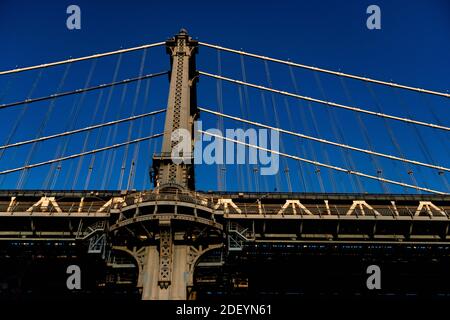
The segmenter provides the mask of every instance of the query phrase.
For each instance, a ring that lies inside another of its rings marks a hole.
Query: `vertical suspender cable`
[[[267,110],[267,106],[264,92],[262,90],[260,93],[261,98],[261,102],[263,110],[264,119],[266,123],[270,123],[271,118],[270,118]],[[264,176],[262,180],[263,180],[264,186],[264,190],[265,192],[269,192],[271,191],[268,186],[268,177],[266,176]]]
[[[257,164],[253,165],[253,168],[250,168],[250,164],[249,163],[247,171],[248,169],[251,176],[252,174],[254,178],[254,186],[255,186],[254,190],[259,193],[259,178],[260,176],[258,166]],[[246,116],[247,120],[249,118],[251,113],[250,106],[250,101],[249,97],[248,88],[247,86],[244,86],[244,97]],[[247,82],[247,74],[245,62],[245,57],[242,55],[240,55],[240,59],[242,76],[243,81]],[[249,151],[250,153],[250,149],[248,149]],[[247,128],[247,126],[244,127]]]
[[[307,184],[303,164],[302,162],[298,161],[297,165],[297,169],[298,177],[301,182],[300,182],[303,187],[303,191],[307,193]],[[284,97],[284,104],[286,113],[288,120],[290,130],[293,131],[295,130],[295,127],[293,123],[293,117],[291,111],[289,102],[287,97]],[[299,143],[296,142],[295,145],[296,151],[298,155],[302,155],[305,153],[300,150],[300,149],[304,150],[304,147],[302,142],[301,144],[301,148],[299,147]]]
[[[28,104],[25,104],[21,111],[20,112],[13,125],[12,129],[9,133],[7,139],[6,138],[5,144],[9,144],[17,131],[18,128],[20,124],[23,120],[27,110],[28,110]],[[30,99],[34,92],[42,76],[42,70],[40,70],[33,82],[28,94],[27,99]],[[5,149],[2,149],[1,151],[0,149],[0,161],[4,155]],[[2,186],[4,178],[3,174],[0,178],[0,187]],[[17,149],[15,149],[13,154],[17,154]],[[5,93],[6,95],[6,90]]]
[[[49,120],[53,110],[55,102],[55,99],[52,99],[46,112],[44,120],[41,123],[37,133],[36,138],[39,138],[42,134]],[[27,168],[26,170],[22,170],[16,186],[17,189],[23,189],[23,187],[26,183],[28,172]],[[57,93],[61,91],[63,87],[71,66],[71,63],[66,65],[65,70],[58,86]],[[34,154],[37,144],[33,143],[30,149],[25,162],[25,166],[29,165],[30,162]]]
[[[157,150],[161,150],[161,145],[160,147],[159,141],[161,141],[161,139],[156,139],[153,144],[153,149],[151,153],[151,157],[153,157],[156,153],[157,155]],[[152,120],[154,120],[154,117],[152,117]],[[152,188],[152,186],[149,187]]]
[[[389,135],[389,137],[397,152],[402,158],[405,158],[400,146],[397,141],[395,137],[395,135],[388,121],[384,118],[383,117],[383,122],[386,129]],[[383,112],[381,103],[380,102],[377,96],[370,83],[365,83],[373,100],[375,101],[375,105],[379,112]],[[413,172],[410,166],[405,163],[403,163],[403,165],[407,172],[413,184],[417,187],[418,185],[416,180],[413,174]],[[419,189],[416,189],[416,192],[419,193]],[[396,162],[394,162],[394,166],[397,166]],[[404,188],[404,189],[406,193],[406,188]]]
[[[355,114],[358,124],[359,128],[366,143],[370,151],[373,151],[374,149],[368,130],[363,121],[360,112]],[[378,177],[383,177],[383,169],[378,159],[374,155],[370,154],[370,158]],[[346,83],[345,78],[339,77],[342,88],[347,99],[349,103],[354,104],[353,99],[351,94]],[[389,189],[389,185],[382,181],[379,181],[381,189],[385,193],[390,193]]]
[[[308,187],[307,188],[306,178],[302,162],[298,161],[298,175],[300,180],[303,187],[303,191],[307,193]],[[295,125],[294,127],[293,121],[293,117],[291,113],[291,108],[288,100],[285,96],[284,101],[284,103],[288,120],[290,130],[294,131]],[[296,150],[298,155],[302,155],[305,153],[300,150],[299,143],[296,142],[295,145]],[[301,143],[301,146],[303,146],[303,143]]]
[[[129,145],[126,145],[124,152],[120,174],[120,175],[117,187],[120,191],[122,189],[123,185],[123,181],[128,157]],[[138,99],[142,82],[142,80],[139,80],[136,85],[136,88],[133,102],[132,113],[133,117],[136,113],[136,111]],[[140,65],[139,76],[142,76],[144,69],[147,51],[145,50],[144,49],[142,56]],[[133,131],[134,122],[130,122],[129,124],[128,131],[127,140],[128,142],[131,138]]]
[[[309,123],[306,119],[306,114],[304,110],[305,107],[300,99],[297,99],[297,103],[300,111],[300,116],[302,124],[304,131],[308,134],[315,131],[310,129]],[[289,66],[290,79],[294,88],[294,93],[299,94],[300,93],[299,89],[293,70],[292,66]],[[319,166],[314,166],[317,179],[319,184],[320,190],[322,193],[326,191],[325,190],[323,181],[320,170]],[[317,156],[314,148],[311,141],[309,139],[307,142],[312,156],[314,161],[317,162]],[[308,103],[308,109],[310,106]],[[304,150],[306,151],[306,147]]]
[[[436,162],[432,156],[420,132],[419,127],[409,124],[411,128],[414,132],[417,138],[418,144],[421,151],[428,163],[436,165]],[[406,110],[407,116],[410,117],[411,115],[411,111],[408,104],[406,104],[398,88],[393,88],[398,101],[400,105],[403,105]],[[448,189],[449,185],[447,180],[444,175],[439,175],[447,189]],[[425,187],[429,188],[425,178],[423,182]],[[417,169],[420,173],[421,169],[420,166],[418,166]]]
[[[424,104],[425,104],[432,115],[437,124],[443,125],[442,124],[442,122],[441,122],[433,109],[433,106],[430,101],[429,101],[427,96],[421,95],[420,95]],[[448,157],[450,160],[450,149],[447,145],[447,144],[450,140],[450,139],[446,134],[446,138],[445,140],[439,132],[438,137],[438,138],[443,147],[442,149],[446,151]],[[450,191],[450,186],[447,185],[447,180],[445,177],[445,180],[443,180],[446,184],[447,190]],[[438,171],[438,175],[444,176],[446,174],[442,171]]]
[[[330,121],[333,134],[337,141],[342,144],[346,144],[343,132],[336,117],[335,110],[331,111],[330,108],[327,108],[327,113],[329,121]],[[340,152],[342,159],[346,166],[352,170],[356,169],[351,155],[348,150],[341,149]],[[349,175],[348,177],[350,180],[352,187],[355,192],[363,193],[365,191],[358,176]],[[314,72],[314,76],[321,95],[326,100],[328,100],[325,90],[319,75],[315,70]]]
[[[248,118],[249,110],[249,97],[248,90],[247,86],[243,86],[243,96],[242,103],[243,101],[242,115],[244,118]],[[256,190],[253,187],[253,179],[251,178],[252,174],[252,169],[250,164],[246,164],[246,171],[248,183],[249,190],[254,191]],[[247,76],[245,67],[245,63],[242,55],[240,55],[240,61],[242,80],[246,82],[247,78]],[[244,129],[248,129],[248,125],[244,125]],[[250,149],[246,149],[249,150],[250,153]]]
[[[110,109],[112,96],[114,92],[114,85],[109,90],[105,105],[103,109],[103,113],[101,123],[105,123],[107,115],[109,113]],[[97,154],[93,154],[91,157],[88,169],[88,171],[84,187],[85,190],[88,189],[91,180],[92,172],[93,172],[96,158]],[[112,82],[116,82],[118,75],[121,63],[122,56],[120,54],[113,74],[113,78]],[[104,128],[99,128],[101,129],[97,131],[97,135],[94,149],[97,148],[103,135]]]
[[[319,137],[323,136],[320,133],[319,125],[318,125],[316,117],[314,113],[312,105],[310,101],[307,102],[307,103],[310,116],[312,120],[313,126],[313,132],[315,136]],[[331,181],[332,191],[332,192],[336,192],[337,190],[335,178],[334,173],[333,171],[328,171],[329,176]],[[331,163],[329,155],[327,149],[322,145],[320,145],[320,149],[321,148],[325,158],[326,163]],[[316,169],[320,171],[317,172],[321,172],[320,169]]]
[[[83,92],[79,98],[74,100],[69,117],[69,131],[74,129],[78,120],[80,112],[81,107],[83,104],[87,92]],[[52,168],[50,173],[47,179],[50,183],[52,180],[50,188],[54,189],[60,174],[62,170],[63,162],[62,162],[52,164]],[[96,67],[97,60],[95,58],[91,63],[91,64],[85,83],[84,87],[87,88],[90,83]],[[65,154],[68,147],[70,143],[72,136],[68,136],[64,138],[64,145],[59,153],[55,154],[55,158],[61,158]],[[70,175],[71,169],[73,167],[74,161],[70,161],[69,168],[66,174],[66,181]],[[56,164],[56,172],[52,170]]]
[[[280,123],[277,110],[277,105],[275,99],[275,97],[273,93],[271,93],[271,100],[272,108],[274,115],[276,125],[279,129]],[[292,192],[292,187],[290,179],[289,171],[287,161],[285,158],[283,158],[284,166],[285,177],[287,182],[289,192]],[[264,61],[264,65],[266,74],[266,79],[268,83],[269,88],[273,88],[272,79],[271,80],[270,70],[267,61]],[[284,144],[282,139],[280,139],[280,148],[281,152],[285,152],[284,148]],[[277,175],[276,174],[277,190],[281,191],[280,187],[281,185]]]
[[[107,173],[103,176],[102,185],[102,189],[105,189],[108,185],[109,187],[113,172],[116,158],[117,154],[116,150],[114,150],[108,159],[107,168],[106,166],[105,173]],[[117,118],[119,118],[123,110],[128,87],[127,83],[123,88],[121,98],[120,97],[119,109]],[[115,143],[118,131],[118,126],[115,126],[111,137],[111,143]],[[108,138],[110,135],[108,131],[108,133]]]
[[[71,190],[75,190],[82,167],[84,160],[84,156],[83,156],[79,158],[74,178],[73,180]],[[95,107],[95,110],[92,116],[91,115],[91,120],[90,125],[94,124],[98,114],[100,106],[104,91],[100,91],[98,95]],[[88,131],[85,136],[84,143],[83,142],[82,152],[85,152],[87,149],[89,141],[89,139],[92,133],[91,131]]]
[[[129,177],[127,185],[127,190],[130,190],[134,184],[135,178],[135,174],[138,163],[138,159],[140,147],[140,144],[137,144],[134,149],[131,165]],[[142,137],[142,132],[145,119],[140,119],[140,122],[138,132],[138,137]],[[144,100],[147,96],[148,99],[148,92],[151,79],[148,79],[147,82],[144,93]],[[145,99],[142,107],[143,111],[143,114],[146,110],[146,105]]]
[[[131,190],[134,185],[135,175],[136,170],[138,163],[138,157],[140,149],[140,144],[137,144],[134,149],[133,156],[132,156],[130,169],[128,177],[127,186],[126,190]],[[139,127],[138,132],[138,137],[141,137],[143,129],[144,119],[140,119]]]
[[[237,164],[237,166],[239,169],[241,181],[243,186],[243,190],[251,190],[250,183],[251,182],[250,175],[248,170],[245,170],[246,176],[247,174],[247,179],[244,178],[244,170],[241,165]],[[242,87],[238,85],[239,101],[240,109],[242,118],[243,117],[245,117],[244,107],[243,96]],[[246,128],[245,124],[243,128]]]
[[[226,179],[227,175],[226,171],[227,167],[223,164],[218,164],[216,167],[216,171],[218,187],[218,191],[226,191],[227,187],[226,188],[227,183]],[[216,95],[217,103],[219,111],[223,112],[223,91],[222,80],[216,78]],[[217,49],[217,69],[218,75],[222,75],[222,69],[221,52]],[[217,127],[224,135],[224,121],[222,117],[217,117]]]
[[[314,130],[317,134],[318,138],[322,136],[315,116],[311,102],[308,102],[308,107],[311,119],[313,120],[313,124]],[[334,171],[328,171],[328,175],[331,182],[331,188],[332,192],[337,192],[337,189],[335,175]],[[321,144],[320,147],[324,156],[326,163],[331,163],[330,159],[329,154],[326,148]],[[320,170],[322,169],[317,169]]]
[[[117,59],[115,69],[113,75],[113,82],[115,82],[119,72],[121,66],[122,58],[124,57],[120,53]],[[115,148],[114,151],[113,151],[106,153],[105,152],[101,154],[102,159],[100,167],[104,170],[103,174],[102,175],[104,180],[107,170],[105,166],[105,160],[110,154],[116,150]],[[109,126],[108,129],[105,139],[105,144],[107,145],[114,144],[111,142],[110,144],[110,135],[112,128],[113,127]],[[106,105],[106,109],[108,109],[109,111],[110,101],[113,93],[114,87],[111,87],[110,91],[109,91],[107,100]],[[117,113],[117,120],[120,116],[119,113],[118,115]],[[105,114],[104,112],[103,118],[105,118]],[[101,133],[102,131],[103,133],[103,127],[102,129]],[[97,154],[94,154],[94,158],[95,156]]]
[[[152,156],[153,158],[153,155],[157,154],[157,150],[161,150],[161,145],[160,147],[159,141],[161,141],[161,139],[156,139],[153,144]],[[152,119],[154,118],[153,116]],[[150,187],[152,187],[151,185]]]
[[[0,101],[2,101],[7,94],[11,86],[11,83],[15,81],[13,80],[16,79],[16,74],[13,74],[12,78],[8,78],[7,84],[4,86],[0,95]],[[38,75],[41,74],[41,70],[38,74]]]
[[[76,125],[80,116],[81,110],[82,109],[87,92],[84,91],[78,101],[76,100],[74,104],[72,109],[75,110],[71,129],[75,128]],[[76,162],[71,160],[68,165],[69,167],[66,171],[66,175],[64,181],[64,190],[70,186],[70,181],[73,181],[74,175],[72,175],[73,169]],[[97,64],[96,58],[92,63],[87,79],[85,83],[85,88],[88,88],[89,86]],[[64,148],[61,153],[61,157],[66,153],[67,149],[71,142],[72,136],[66,137]],[[59,176],[60,170],[58,170],[57,175],[53,178],[52,190],[57,182]],[[62,167],[63,163],[61,160],[57,165]]]
[[[154,139],[150,139],[146,148],[143,156],[145,160],[145,166],[146,170],[144,176],[142,180],[142,186],[141,190],[146,190],[147,185],[149,182],[149,177],[148,170],[150,165],[151,153],[150,148],[151,150],[151,140],[153,140]],[[145,91],[144,100],[144,109],[145,111],[148,106],[151,80],[149,79],[147,82]],[[151,117],[151,120],[149,132],[152,135],[154,131],[155,117]]]

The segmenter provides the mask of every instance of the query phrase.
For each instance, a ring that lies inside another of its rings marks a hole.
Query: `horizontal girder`
[[[234,232],[225,227],[233,223],[252,232],[251,241],[317,241],[325,239],[339,241],[447,241],[450,207],[450,197],[429,195],[376,195],[354,194],[307,194],[283,193],[257,194],[253,193],[151,192],[111,192],[3,191],[0,195],[0,222],[0,238],[10,238],[15,235],[22,238],[36,238],[39,234],[47,236],[53,232],[63,237],[74,237],[81,224],[85,227],[99,221],[108,222],[107,232],[136,223],[159,220],[176,220],[206,225],[229,234]]]

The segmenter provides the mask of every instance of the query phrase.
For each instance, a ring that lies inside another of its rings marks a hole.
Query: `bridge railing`
[[[450,218],[450,207],[438,207],[439,211],[433,209],[431,213],[424,207],[419,210],[417,205],[399,205],[395,207],[387,205],[372,205],[368,206],[347,204],[329,204],[328,206],[324,204],[301,204],[301,206],[294,202],[288,205],[284,203],[271,204],[263,203],[241,203],[237,202],[234,206],[227,206],[226,211],[224,208],[224,213],[246,215],[293,215],[306,216],[310,215],[319,216],[347,216],[351,215],[355,216],[378,216],[401,217],[426,216],[433,215]]]
[[[33,213],[37,212],[56,213],[60,212],[69,213],[78,213],[76,212],[91,213],[98,212],[104,206],[107,201],[89,201],[81,202],[81,199],[77,201],[66,201],[50,200],[47,204],[39,203],[39,199],[34,199],[30,200],[24,199],[25,200],[18,199],[13,201],[0,201],[0,212],[7,212],[12,214],[19,212],[28,212]]]

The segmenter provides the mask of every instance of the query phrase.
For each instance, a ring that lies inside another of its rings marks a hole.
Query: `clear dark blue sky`
[[[14,1],[4,0],[0,2],[0,70],[37,64],[165,40],[184,26],[193,37],[203,41],[312,65],[444,92],[450,89],[450,0],[418,1],[185,1]],[[362,116],[339,110],[329,110],[324,106],[264,94],[267,111],[264,115],[260,92],[223,83],[223,106],[226,113],[247,117],[253,120],[281,126],[286,129],[409,158],[450,167],[450,142],[448,133]],[[0,143],[18,141],[156,109],[165,106],[167,95],[167,77],[157,79],[114,89],[107,104],[109,91],[90,93],[83,98],[75,97],[31,105],[22,113],[23,107],[0,111],[3,125],[0,129]],[[163,47],[151,50],[124,55],[119,65],[117,56],[97,61],[50,69],[42,72],[32,72],[0,77],[0,104],[55,92],[85,87],[90,69],[93,75],[89,85],[110,82],[118,65],[117,80],[138,75],[143,60],[143,73],[158,72],[170,68]],[[414,190],[385,185],[323,169],[319,174],[314,166],[281,160],[282,170],[277,178],[255,178],[251,167],[227,167],[222,178],[215,167],[201,166],[197,168],[197,188],[204,190],[299,191],[356,192],[415,192]],[[421,95],[298,70],[293,70],[302,94],[392,114],[450,126],[450,104],[448,99]],[[137,189],[148,188],[147,171],[151,152],[159,150],[159,145],[143,143],[138,150],[130,146],[126,160],[121,150],[62,164],[59,174],[48,174],[49,166],[33,170],[20,180],[20,173],[0,178],[1,188],[126,188],[132,158],[137,158],[137,177],[131,180],[131,186]],[[408,183],[449,192],[445,176],[434,171],[370,157],[282,136],[284,152],[361,171]],[[25,147],[0,154],[0,170],[32,163],[127,140],[129,126],[120,125],[117,132],[108,129],[43,144],[33,148]],[[199,105],[219,109],[216,80],[204,78],[199,82]],[[269,64],[273,86],[286,91],[294,91],[287,67]],[[246,58],[244,64],[249,82],[268,85],[263,62]],[[242,80],[242,67],[238,56],[221,54],[222,74]],[[218,73],[217,53],[212,49],[200,48],[198,69]],[[81,30],[67,30],[66,25],[66,9],[71,3],[81,7]],[[366,7],[376,3],[381,9],[381,30],[367,30],[366,25]],[[133,124],[131,138],[150,134],[152,125],[149,119]],[[152,131],[158,134],[162,129],[163,116],[157,116]],[[215,118],[203,114],[206,126],[218,126]],[[89,184],[85,184],[90,162],[94,164]],[[122,161],[125,165],[123,183],[119,184]],[[225,127],[236,127],[240,124],[225,121]],[[368,133],[370,145],[364,135],[364,129]],[[34,91],[30,92],[33,82],[37,83]],[[66,71],[65,82],[60,81]],[[17,129],[11,134],[17,122]]]

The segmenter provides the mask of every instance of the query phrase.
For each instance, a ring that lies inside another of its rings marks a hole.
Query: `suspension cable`
[[[47,140],[57,138],[82,132],[96,129],[121,123],[135,120],[146,117],[155,115],[167,111],[164,109],[154,111],[130,117],[99,124],[64,132],[37,138],[35,139],[23,141],[6,145],[0,146],[0,150],[14,147],[18,147],[24,145],[37,142],[41,142]]]
[[[414,91],[434,95],[450,98],[450,94],[431,90],[408,86],[391,82],[388,82],[365,77],[330,70],[288,61],[278,59],[246,52],[223,47],[216,45],[200,42],[198,44],[201,45],[219,50],[226,51],[255,58],[274,62],[287,65],[306,69],[339,76],[363,81],[370,82],[382,85]]]
[[[412,188],[418,190],[433,193],[447,195],[447,193],[440,191],[421,187],[408,184],[371,175],[360,172],[347,169],[340,167],[327,164],[303,158],[273,150],[247,143],[242,141],[236,140],[219,135],[208,132],[207,131],[199,130],[201,133],[228,141],[243,145],[249,147],[258,149],[267,152],[290,158],[296,160],[301,161],[323,167],[350,174],[356,175],[375,180],[382,181],[388,183],[397,185],[408,188]]]
[[[26,104],[30,104],[36,102],[57,98],[70,95],[78,94],[86,92],[105,88],[129,83],[138,81],[163,75],[168,74],[168,70],[163,72],[160,72],[132,78],[113,82],[99,85],[75,90],[58,93],[47,96],[29,99],[0,105],[0,109]]]
[[[6,170],[0,172],[0,175],[8,174],[11,173],[27,169],[29,169],[54,163],[56,162],[68,160],[104,151],[121,147],[123,146],[137,143],[162,136],[164,134],[163,133],[157,134],[120,143],[109,146],[96,149],[75,154],[59,158],[46,161],[25,166],[15,168]]]
[[[431,168],[450,172],[450,168],[445,167],[417,161],[395,156],[378,152],[352,146],[328,140],[307,135],[290,131],[283,129],[252,121],[229,115],[208,109],[202,107],[198,107],[198,109],[205,112],[237,121],[261,127],[277,131],[283,133],[318,142],[335,146],[372,155],[378,156],[390,159],[404,162],[412,164]]]
[[[97,54],[76,58],[72,58],[65,60],[49,63],[32,66],[28,67],[18,68],[10,70],[0,71],[0,75],[4,75],[14,73],[22,72],[37,69],[44,68],[76,62],[81,61],[109,56],[133,51],[145,49],[153,47],[160,46],[165,44],[165,42],[159,42],[150,44],[134,47],[123,49],[108,52]]]
[[[218,79],[221,79],[233,83],[247,86],[288,96],[305,100],[330,106],[363,113],[368,114],[375,116],[381,117],[404,122],[443,130],[450,131],[450,127],[443,126],[424,122],[420,121],[386,114],[382,113],[359,108],[336,103],[322,100],[306,96],[296,94],[284,91],[273,89],[259,85],[254,84],[209,73],[203,71],[199,71],[199,74]]]

